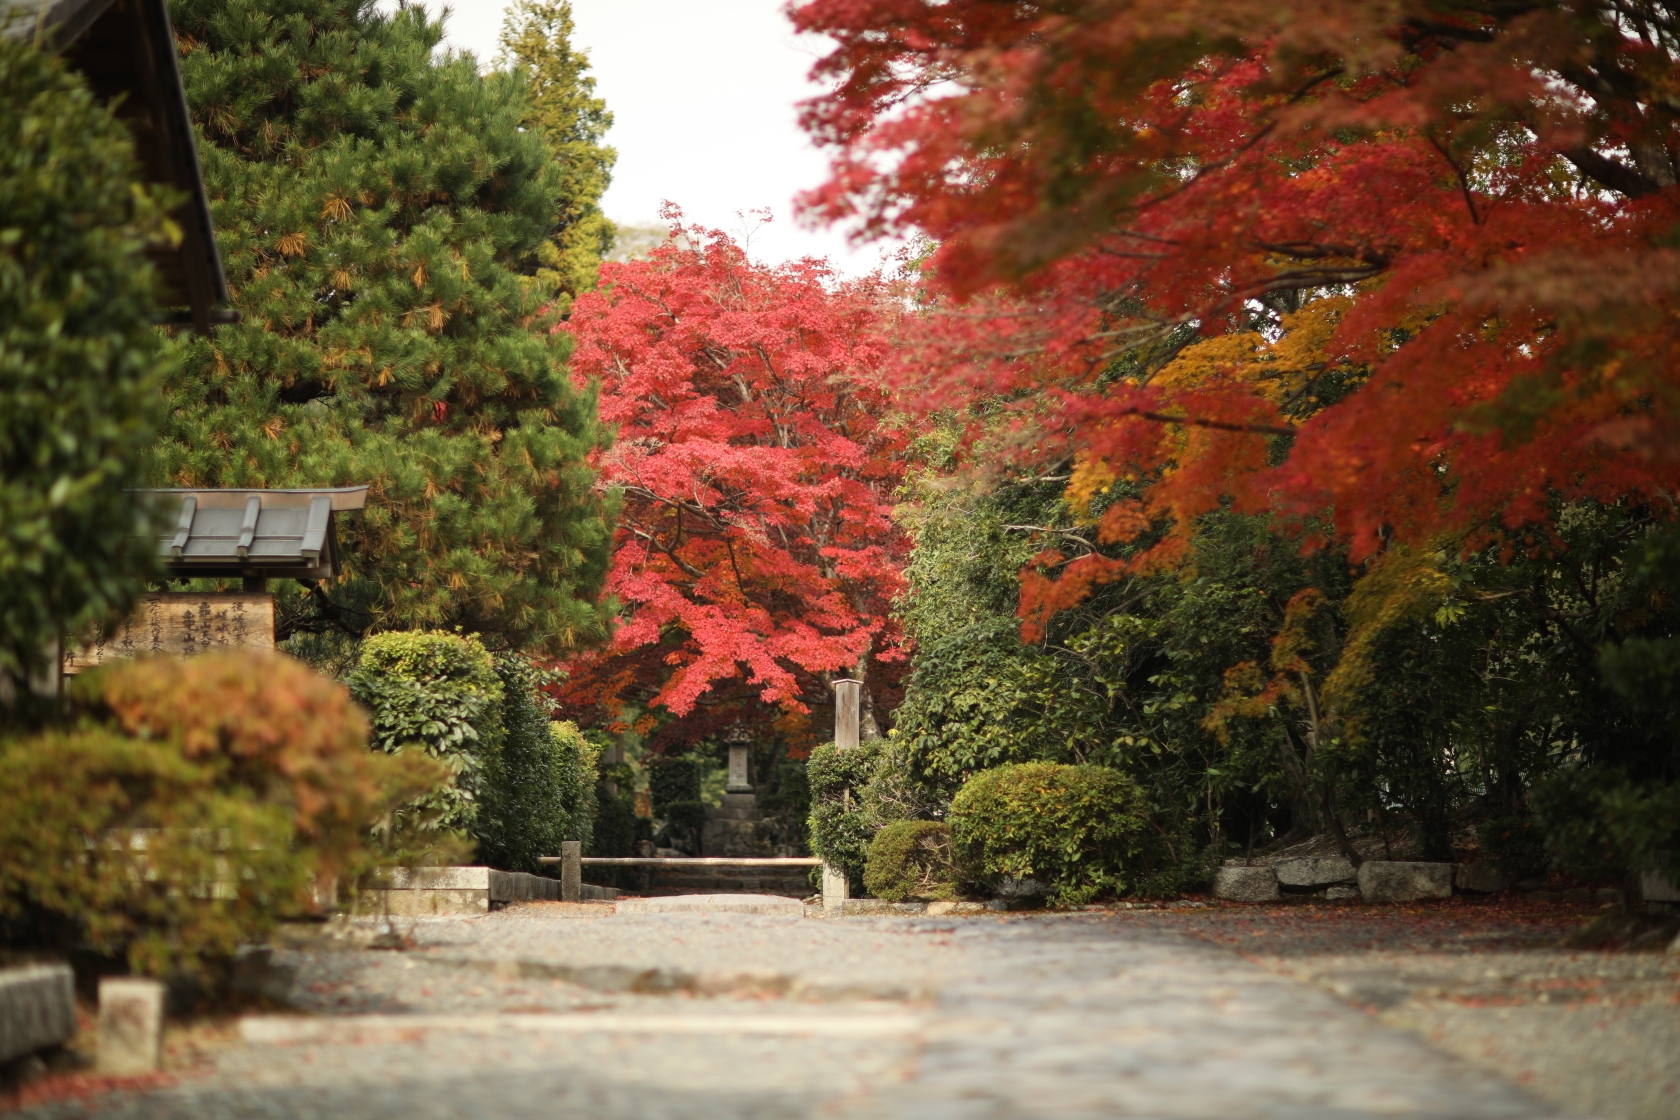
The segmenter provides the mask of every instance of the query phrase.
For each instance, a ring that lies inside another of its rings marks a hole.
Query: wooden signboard
[[[64,673],[73,674],[96,667],[108,660],[158,653],[186,656],[213,650],[240,648],[274,649],[274,607],[271,595],[228,593],[162,593],[146,595],[137,614],[105,636],[68,652],[64,660]]]

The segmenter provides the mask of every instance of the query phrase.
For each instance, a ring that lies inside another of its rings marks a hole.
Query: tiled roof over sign
[[[329,578],[339,571],[335,513],[364,508],[368,486],[291,490],[141,490],[158,504],[157,554],[172,578],[207,576],[254,576],[309,579]]]

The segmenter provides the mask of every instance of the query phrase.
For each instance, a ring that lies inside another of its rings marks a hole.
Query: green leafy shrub
[[[806,764],[811,801],[809,833],[812,852],[834,867],[844,870],[854,885],[861,886],[868,846],[881,823],[865,795],[881,751],[879,740],[859,744],[856,748],[841,751],[831,742],[815,747]]]
[[[946,900],[955,898],[957,874],[954,863],[950,827],[941,821],[895,821],[885,825],[876,833],[867,850],[864,884],[871,896],[889,901]]]
[[[656,816],[663,816],[666,807],[676,802],[699,801],[701,794],[701,773],[699,761],[692,757],[652,757],[646,761],[651,802]]]
[[[950,825],[958,865],[979,882],[994,885],[1005,879],[1035,879],[1050,886],[1055,903],[1075,905],[1105,892],[1124,889],[1127,859],[1137,850],[1139,834],[1146,825],[1147,808],[1137,784],[1122,772],[1099,766],[1030,762],[1002,766],[979,772],[967,780],[951,802]]]
[[[589,856],[620,857],[633,855],[638,841],[647,837],[642,834],[649,823],[635,814],[634,770],[627,762],[600,767],[600,781],[597,787],[597,812],[590,842],[583,848]]]
[[[1673,872],[1680,861],[1680,785],[1635,781],[1613,768],[1584,768],[1564,769],[1538,782],[1531,791],[1530,802],[1545,833],[1547,844],[1561,870],[1590,879],[1611,879],[1624,883],[1624,899],[1639,899],[1640,873],[1653,868]]]
[[[758,795],[758,805],[766,821],[774,825],[781,847],[795,855],[809,852],[809,819],[812,803],[806,760],[782,760],[776,768],[776,783],[773,792]]]
[[[371,713],[372,746],[393,755],[414,747],[445,763],[453,774],[450,782],[406,811],[433,816],[441,828],[471,831],[476,820],[484,759],[499,747],[501,706],[505,693],[493,659],[478,639],[439,631],[382,633],[363,641],[355,668],[346,680],[352,693]]]
[[[422,756],[392,757],[367,751],[366,722],[343,688],[284,656],[241,652],[209,655],[185,661],[151,659],[109,666],[76,682],[74,697],[82,718],[74,728],[0,742],[0,787],[6,790],[6,812],[0,815],[0,913],[12,919],[29,912],[57,917],[66,937],[127,956],[134,969],[154,973],[196,968],[265,932],[284,914],[307,908],[309,887],[344,878],[352,881],[396,860],[413,862],[429,854],[390,837],[391,810],[447,779],[447,769]]]
[[[890,738],[865,741],[843,752],[830,743],[815,748],[805,765],[810,798],[809,835],[812,852],[834,866],[844,868],[854,889],[863,887],[867,850],[877,831],[889,822],[939,816],[943,807],[913,776],[905,743]]]
[[[152,440],[157,377],[162,373],[154,321],[154,272],[142,253],[147,241],[168,231],[164,202],[142,186],[129,132],[57,58],[21,42],[0,38],[0,704],[24,696],[26,679],[48,668],[45,636],[78,633],[125,614],[142,592],[153,561],[142,539],[127,531],[143,513],[131,492],[137,461]]]
[[[480,861],[494,867],[532,872],[546,871],[539,857],[559,855],[561,841],[579,840],[588,845],[594,820],[597,748],[586,741],[574,724],[552,722],[554,703],[539,690],[542,675],[522,656],[505,653],[494,660],[502,688],[499,734],[491,737],[496,749],[484,757],[479,804],[473,828]]]

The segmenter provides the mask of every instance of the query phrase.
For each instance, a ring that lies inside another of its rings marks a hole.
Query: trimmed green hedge
[[[474,834],[479,843],[478,859],[492,867],[538,873],[548,870],[538,859],[559,854],[562,841],[579,840],[587,847],[591,844],[596,805],[598,747],[588,742],[574,723],[551,721],[555,705],[540,689],[541,675],[524,657],[505,653],[494,660],[503,691],[496,750],[485,756],[481,799]]]
[[[540,856],[557,855],[562,840],[590,841],[595,813],[598,750],[572,724],[551,722],[553,704],[540,692],[541,674],[523,657],[509,653],[493,657],[477,638],[437,631],[384,633],[365,640],[348,682],[354,695],[371,712],[372,745],[391,754],[417,748],[449,765],[454,777],[448,787],[409,807],[438,813],[441,826],[464,831],[476,842],[479,861],[507,870],[544,871]]]
[[[505,693],[492,656],[477,639],[440,631],[382,633],[363,641],[355,667],[347,679],[352,695],[370,711],[371,745],[390,754],[416,747],[447,764],[454,775],[450,784],[415,807],[439,813],[438,826],[472,832],[476,824],[484,758],[499,746],[501,705]]]
[[[1137,783],[1121,772],[1101,766],[1030,762],[983,770],[967,780],[952,800],[950,822],[956,857],[965,874],[982,884],[993,885],[1004,879],[1035,879],[1047,885],[1057,905],[1076,905],[1102,894],[1125,889],[1127,864],[1139,851],[1140,834],[1147,824],[1147,807]]]
[[[954,863],[950,828],[943,821],[891,821],[877,832],[868,847],[864,883],[870,896],[889,901],[948,900],[957,896],[957,871]]]

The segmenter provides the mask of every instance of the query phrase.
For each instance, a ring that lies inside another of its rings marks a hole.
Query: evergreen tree
[[[53,638],[78,634],[127,610],[143,588],[151,557],[130,530],[140,512],[124,489],[152,431],[150,401],[159,367],[152,270],[142,253],[146,237],[163,234],[166,208],[139,184],[140,173],[128,131],[56,57],[0,37],[0,705],[22,694],[26,680],[48,669]]]
[[[594,96],[595,78],[587,76],[588,56],[571,45],[574,27],[569,0],[519,0],[507,11],[501,37],[502,61],[513,64],[528,83],[529,108],[523,122],[546,137],[561,173],[563,208],[553,237],[539,248],[537,276],[566,309],[579,293],[594,288],[600,260],[613,248],[615,230],[597,205],[609,182],[617,151],[600,143],[613,122],[604,100]]]
[[[283,634],[460,625],[497,645],[562,650],[601,635],[605,609],[594,603],[607,560],[608,520],[585,457],[605,441],[592,393],[574,388],[563,367],[571,342],[553,331],[551,301],[524,277],[566,209],[564,174],[541,134],[525,129],[524,84],[511,74],[480,75],[471,56],[434,55],[442,29],[416,7],[380,14],[373,0],[180,0],[175,9],[184,76],[201,134],[201,152],[240,324],[181,344],[181,369],[168,385],[169,419],[154,461],[159,482],[184,486],[372,485],[368,510],[345,521],[348,566],[338,583],[283,602]]]

